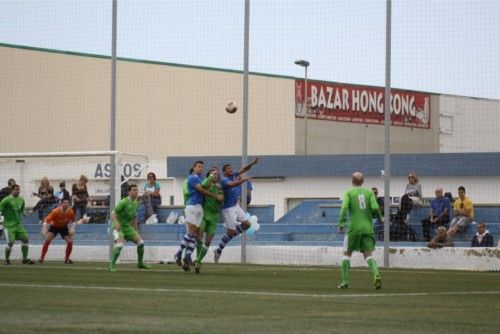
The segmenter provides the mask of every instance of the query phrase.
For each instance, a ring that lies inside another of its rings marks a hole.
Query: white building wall
[[[292,198],[320,199],[325,198],[341,198],[344,192],[351,187],[350,176],[344,177],[312,178],[300,178],[294,177],[286,178],[281,181],[265,181],[255,180],[252,195],[252,205],[275,205],[275,221],[287,213],[287,199]],[[468,177],[464,178],[452,177],[447,178],[437,177],[426,177],[421,179],[423,196],[431,198],[435,196],[434,192],[437,187],[442,187],[445,192],[451,191],[454,197],[458,197],[457,190],[458,186],[463,185],[466,189],[467,194],[474,203],[483,204],[500,203],[500,177]],[[391,196],[401,196],[404,192],[407,182],[407,177],[392,177],[391,182]],[[378,187],[380,196],[384,195],[383,179],[379,177],[367,177],[364,184],[367,188]],[[184,179],[176,178],[176,186],[174,190],[175,204],[182,205],[182,183]]]
[[[444,153],[455,152],[500,152],[500,101],[496,100],[481,99],[465,97],[441,95],[439,99],[440,121],[440,152]]]

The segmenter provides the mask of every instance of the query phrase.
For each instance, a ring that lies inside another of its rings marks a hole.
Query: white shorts
[[[221,211],[224,221],[226,225],[227,229],[235,230],[237,226],[240,223],[248,220],[248,218],[246,214],[241,208],[238,204],[234,206],[229,208],[223,209]]]
[[[185,222],[197,226],[195,227],[199,227],[201,223],[203,215],[203,209],[201,204],[196,204],[198,205],[187,205],[185,208]]]

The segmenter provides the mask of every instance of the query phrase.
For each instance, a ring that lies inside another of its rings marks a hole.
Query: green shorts
[[[27,232],[23,225],[19,224],[12,227],[7,228],[5,226],[4,231],[7,243],[10,243],[16,241],[14,240],[19,240],[28,241],[29,237]]]
[[[217,227],[217,225],[219,221],[219,214],[217,213],[204,212],[204,213],[201,224],[200,225],[200,230],[208,234],[215,235]]]
[[[120,230],[120,231],[113,230],[113,234],[114,238],[115,241],[120,238],[126,241],[131,241],[135,239],[137,237],[139,237],[139,235],[135,229],[131,227],[124,227],[122,226]]]
[[[361,252],[372,252],[375,248],[375,239],[373,234],[361,234],[357,235],[346,235],[346,239],[344,243],[344,250],[346,250],[346,246],[348,252],[358,251]]]

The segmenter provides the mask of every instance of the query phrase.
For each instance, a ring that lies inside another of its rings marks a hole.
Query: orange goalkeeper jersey
[[[49,224],[50,224],[56,228],[63,228],[67,226],[69,222],[75,222],[76,218],[74,212],[71,208],[68,208],[64,213],[61,207],[58,207],[51,211],[49,215],[46,217],[45,222]]]

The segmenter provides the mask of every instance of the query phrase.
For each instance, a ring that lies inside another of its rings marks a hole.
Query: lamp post
[[[303,105],[304,117],[304,155],[307,155],[307,151],[308,145],[307,146],[308,136],[308,128],[307,124],[308,118],[308,106],[307,85],[307,71],[308,67],[310,64],[310,62],[305,60],[298,60],[294,63],[299,66],[304,67],[305,71],[304,80],[304,101]]]

